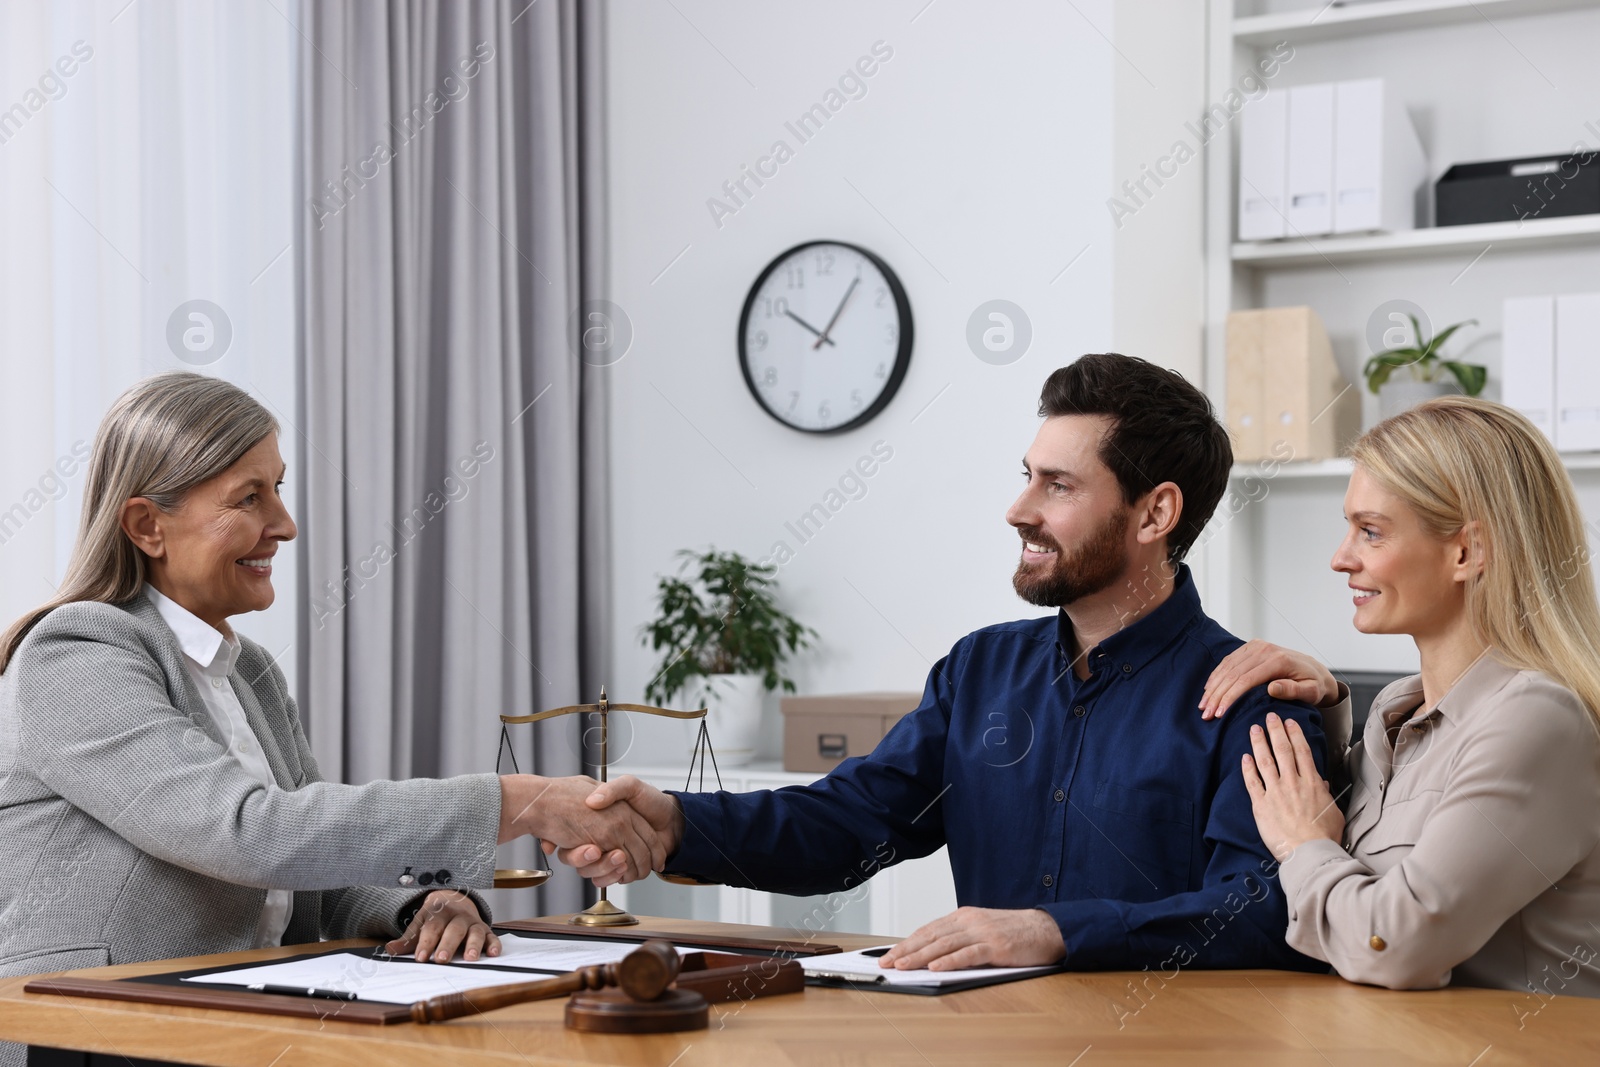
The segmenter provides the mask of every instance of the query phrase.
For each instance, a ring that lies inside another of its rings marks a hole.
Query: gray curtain
[[[495,768],[500,715],[593,700],[604,674],[605,369],[574,355],[575,309],[605,291],[600,7],[567,0],[392,0],[386,3],[306,0],[301,9],[299,71],[304,224],[298,250],[301,293],[301,589],[306,607],[299,646],[302,715],[325,777],[346,782],[481,772]],[[552,776],[581,772],[580,723],[569,718],[510,729],[520,767]],[[584,886],[564,869],[542,891],[501,891],[493,903],[502,918],[581,908]],[[534,866],[534,847],[526,840],[500,850],[500,866]]]

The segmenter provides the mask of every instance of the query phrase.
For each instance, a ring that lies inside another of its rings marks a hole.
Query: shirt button
[[[1125,663],[1122,666],[1123,674],[1130,674],[1133,672],[1133,668],[1131,664]]]
[[[1046,874],[1041,881],[1046,888],[1053,886],[1053,876]]]
[[[1086,708],[1082,705],[1078,705],[1073,710],[1073,716],[1081,718],[1086,714]]]
[[[1054,792],[1053,797],[1056,802],[1062,802],[1066,798],[1063,790],[1058,788]]]
[[[211,683],[214,688],[221,688],[222,684],[222,680],[218,678],[211,679]]]
[[[1369,940],[1370,947],[1375,951],[1382,951],[1386,949],[1387,945],[1386,941],[1380,936],[1373,934]]]

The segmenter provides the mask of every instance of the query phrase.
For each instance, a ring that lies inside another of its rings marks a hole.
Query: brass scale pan
[[[567,706],[522,716],[498,716],[504,725],[526,724],[571,714],[598,713],[602,716],[602,748],[607,742],[606,714],[612,710],[634,712],[683,720],[704,719],[708,713],[706,708],[690,711],[682,711],[637,704],[608,702],[603,686],[600,701],[595,704]],[[493,888],[500,889],[537,887],[552,877],[552,870],[546,869],[496,869]],[[658,873],[657,878],[676,884],[698,886],[710,884],[688,877]],[[606,781],[607,767],[606,754],[603,750],[600,768],[602,782]]]

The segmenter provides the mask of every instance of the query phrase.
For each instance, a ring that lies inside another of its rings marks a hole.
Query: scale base
[[[619,908],[608,900],[602,898],[585,911],[575,914],[568,920],[569,924],[600,927],[638,925],[639,920],[624,910]]]

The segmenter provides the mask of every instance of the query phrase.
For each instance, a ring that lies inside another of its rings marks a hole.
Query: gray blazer
[[[493,884],[501,792],[495,774],[344,785],[322,781],[280,670],[260,645],[246,639],[230,679],[279,787],[267,788],[243,772],[195,689],[176,641],[155,607],[140,595],[126,604],[77,603],[54,609],[25,639],[0,681],[0,918],[0,977],[251,948],[267,887],[296,890],[285,945],[335,938],[396,936],[398,912],[428,883],[464,890]]]

